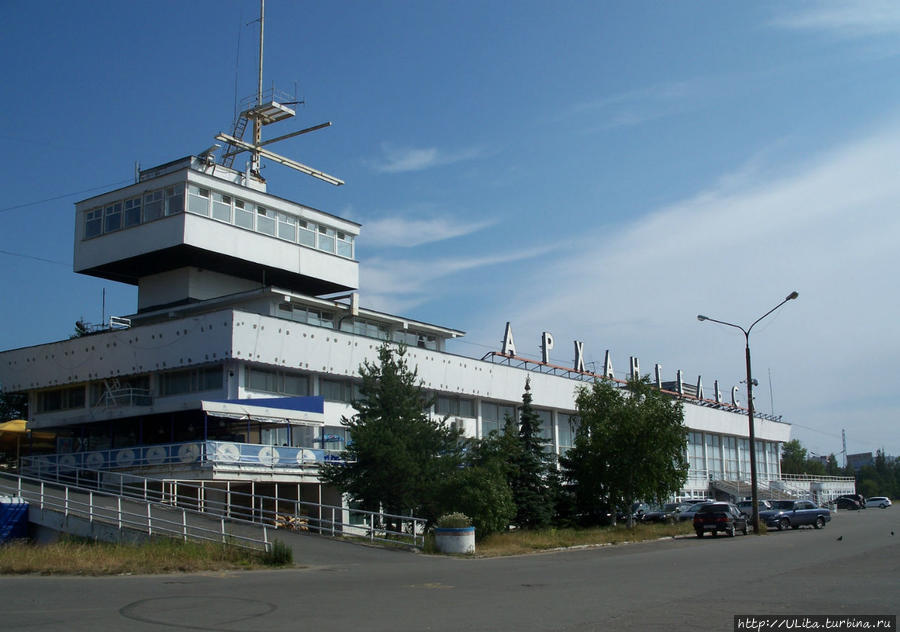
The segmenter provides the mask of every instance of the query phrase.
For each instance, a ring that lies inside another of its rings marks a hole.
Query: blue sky
[[[900,339],[897,333],[900,202],[900,4],[893,2],[328,2],[268,1],[264,82],[303,97],[298,120],[269,136],[330,120],[335,126],[279,144],[278,151],[346,180],[339,189],[270,163],[264,170],[272,193],[359,221],[362,305],[468,331],[453,351],[478,357],[499,347],[506,321],[511,321],[520,355],[538,357],[541,331],[554,334],[553,363],[571,365],[574,340],[584,340],[586,360],[600,363],[608,348],[618,376],[625,376],[629,356],[638,356],[644,373],[660,362],[666,380],[679,369],[710,391],[716,378],[725,392],[744,377],[743,336],[736,330],[695,320],[698,313],[747,326],[794,289],[801,295],[758,325],[751,336],[758,409],[783,415],[805,446],[818,454],[839,453],[844,428],[850,453],[880,449],[900,455],[899,405],[894,395]],[[0,191],[0,350],[66,338],[78,318],[100,321],[102,289],[106,288],[107,314],[128,314],[136,308],[135,289],[71,273],[74,201],[132,181],[135,161],[146,167],[203,150],[231,125],[235,100],[255,93],[258,1],[31,2],[5,1],[0,52],[5,63]]]

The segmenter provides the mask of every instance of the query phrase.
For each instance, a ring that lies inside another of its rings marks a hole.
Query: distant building
[[[854,469],[854,471],[859,471],[862,467],[874,465],[874,456],[872,452],[865,452],[867,453],[848,454],[846,458],[848,466]]]

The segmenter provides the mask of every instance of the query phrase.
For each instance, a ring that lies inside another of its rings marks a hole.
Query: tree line
[[[351,438],[340,462],[323,465],[321,481],[336,486],[367,510],[397,515],[415,515],[433,523],[444,513],[462,512],[471,518],[479,537],[509,528],[538,529],[554,526],[593,525],[615,522],[617,512],[638,500],[664,501],[684,486],[688,468],[685,453],[687,436],[681,403],[654,388],[647,377],[630,380],[624,388],[618,388],[610,381],[600,380],[578,389],[576,400],[577,419],[572,449],[558,457],[551,450],[551,441],[542,433],[541,418],[534,408],[530,380],[526,379],[517,419],[506,417],[503,430],[479,439],[464,437],[461,430],[430,414],[434,399],[407,361],[405,348],[386,344],[379,348],[377,362],[365,362],[360,368],[359,399],[351,403],[357,414],[341,419]]]

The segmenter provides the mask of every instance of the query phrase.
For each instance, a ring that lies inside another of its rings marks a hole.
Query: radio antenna
[[[291,118],[297,113],[290,107],[299,103],[296,99],[284,98],[274,88],[267,94],[263,90],[265,0],[260,0],[258,71],[257,92],[253,101],[245,100],[247,105],[236,118],[231,135],[220,132],[215,138],[226,144],[222,152],[221,165],[231,168],[235,157],[246,150],[251,156],[249,168],[250,174],[260,181],[264,181],[261,172],[261,158],[266,158],[316,178],[337,186],[344,184],[342,180],[299,162],[263,148],[266,145],[331,126],[331,122],[323,123],[264,141],[262,139],[262,127]],[[252,123],[252,142],[243,141],[243,136],[249,123]]]

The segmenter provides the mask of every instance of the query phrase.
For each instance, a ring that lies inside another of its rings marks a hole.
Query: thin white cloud
[[[389,217],[366,222],[364,226],[366,245],[377,247],[412,247],[446,240],[474,233],[496,224],[496,220],[489,220],[478,222],[463,222],[457,218],[452,220],[444,217],[436,217],[428,219],[412,219],[401,217]]]
[[[775,26],[788,29],[827,32],[843,37],[860,37],[876,35],[900,35],[900,4],[893,0],[869,0],[865,2],[842,3],[838,2],[821,2],[813,3],[798,9],[796,4],[784,4],[785,11],[771,22]]]
[[[640,89],[609,95],[575,104],[568,109],[565,117],[588,115],[600,121],[599,128],[606,129],[634,126],[697,107],[704,102],[703,96],[709,93],[711,87],[709,80],[693,80],[664,82]]]
[[[468,256],[453,258],[413,260],[375,258],[366,260],[360,269],[361,291],[367,305],[391,313],[404,313],[404,310],[421,304],[434,296],[434,283],[458,273],[540,257],[554,250],[554,245],[520,251],[494,254],[486,256]]]
[[[383,159],[371,163],[375,170],[384,173],[399,173],[420,171],[439,166],[443,166],[477,158],[484,155],[484,150],[477,147],[464,148],[459,150],[451,151],[440,150],[434,147],[417,148],[411,147],[398,147],[385,142],[382,146]]]

